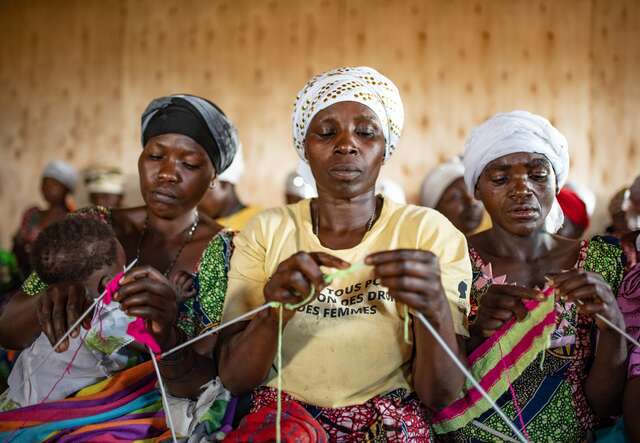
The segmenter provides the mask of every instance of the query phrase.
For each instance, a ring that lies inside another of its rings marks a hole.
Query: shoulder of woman
[[[414,222],[421,225],[421,227],[436,227],[439,229],[451,229],[456,230],[452,223],[443,215],[438,211],[434,209],[411,204],[399,204],[385,200],[385,204],[391,204],[389,209],[391,218],[398,217],[402,217],[405,222]]]
[[[200,267],[206,267],[210,266],[214,263],[224,263],[228,264],[233,250],[233,239],[236,233],[234,231],[227,229],[222,229],[215,235],[211,239],[203,250],[200,262]]]
[[[40,208],[34,205],[26,209],[23,213],[23,217],[29,216],[34,214],[38,214],[41,212]]]
[[[29,225],[39,217],[41,213],[41,209],[36,206],[32,206],[25,210],[22,215],[22,220],[21,224],[24,225]]]
[[[125,234],[139,231],[143,228],[147,214],[144,206],[138,207],[113,209],[109,209],[111,219],[111,223],[116,233],[120,233]]]
[[[262,210],[250,218],[240,233],[244,235],[254,235],[258,232],[268,234],[273,232],[283,225],[294,221],[297,217],[297,211],[300,211],[300,207],[295,204]]]

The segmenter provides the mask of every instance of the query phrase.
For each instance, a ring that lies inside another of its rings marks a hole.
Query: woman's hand
[[[379,252],[370,255],[365,259],[365,263],[374,267],[374,276],[380,279],[382,285],[389,289],[389,294],[409,307],[424,314],[433,325],[438,327],[444,318],[448,318],[450,314],[448,302],[441,281],[440,269],[437,257],[433,253],[421,250],[401,249],[390,251]]]
[[[134,267],[123,278],[120,283],[120,287],[114,296],[115,300],[121,303],[121,309],[131,316],[137,316],[144,319],[147,327],[163,350],[169,349],[177,345],[177,332],[175,328],[178,310],[176,293],[174,288],[167,278],[154,268],[149,266]]]
[[[334,256],[320,252],[309,253],[305,252],[298,252],[281,263],[264,287],[264,295],[266,302],[276,301],[282,303],[298,303],[307,297],[314,288],[316,296],[326,285],[320,266],[342,269],[349,267],[348,263]],[[295,310],[285,310],[284,315],[285,323],[295,314]]]
[[[185,271],[181,270],[172,275],[171,282],[175,289],[178,305],[180,305],[189,299],[194,297],[196,294],[196,289],[194,286],[194,275]]]
[[[481,298],[478,309],[476,319],[470,329],[471,335],[488,337],[492,335],[514,316],[518,321],[522,321],[527,315],[527,310],[522,302],[526,299],[542,301],[545,296],[538,290],[512,285],[505,285],[493,284]]]
[[[624,329],[625,325],[623,317],[620,311],[614,295],[609,285],[600,274],[581,270],[572,270],[549,276],[552,285],[555,289],[557,294],[562,300],[576,303],[579,311],[584,314],[592,316],[599,314],[615,325]],[[600,330],[607,330],[609,327],[601,320],[596,317],[596,324]]]
[[[37,316],[41,329],[45,334],[49,340],[52,346],[56,344],[91,304],[85,286],[79,283],[71,282],[64,282],[62,283],[49,285],[45,293],[38,296],[37,309]],[[67,338],[56,348],[56,352],[63,352],[67,350],[69,346],[69,339]],[[88,330],[91,325],[91,315],[87,315],[81,325]],[[78,336],[80,331],[78,326],[72,332],[70,336],[74,338]]]

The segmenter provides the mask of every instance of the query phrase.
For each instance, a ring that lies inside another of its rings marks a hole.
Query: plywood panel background
[[[138,202],[135,177],[139,143],[139,116],[150,98],[180,91],[203,95],[218,103],[237,124],[246,150],[247,173],[239,189],[246,201],[264,206],[281,204],[279,191],[287,171],[282,165],[294,167],[296,158],[290,139],[290,114],[295,94],[312,74],[341,65],[371,65],[387,75],[400,87],[406,109],[406,124],[400,148],[382,172],[403,184],[411,200],[416,197],[423,173],[438,162],[460,152],[469,129],[495,112],[523,108],[548,116],[568,137],[572,153],[572,178],[595,185],[602,210],[610,193],[640,173],[640,84],[640,3],[632,0],[544,0],[447,1],[323,0],[300,2],[295,0],[79,1],[0,1],[0,144],[0,244],[7,247],[22,210],[38,200],[40,170],[49,159],[64,158],[81,168],[98,163],[120,166],[130,175],[129,203]]]

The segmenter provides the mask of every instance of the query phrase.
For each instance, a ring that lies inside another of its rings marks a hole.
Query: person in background
[[[479,231],[483,222],[484,210],[481,202],[475,199],[473,195],[468,192],[464,182],[464,167],[460,157],[455,157],[436,167],[424,178],[421,189],[421,205],[438,210],[453,223],[455,227],[467,236]]]
[[[608,211],[610,219],[610,224],[607,226],[605,231],[607,235],[613,236],[620,239],[630,231],[627,220],[626,210],[628,207],[628,202],[629,190],[627,187],[623,187],[614,194],[609,203],[608,207]]]
[[[293,171],[287,175],[285,186],[285,198],[286,204],[293,204],[305,199],[317,196],[316,190],[304,180],[304,179],[297,171]]]
[[[578,239],[582,238],[589,226],[591,217],[595,208],[595,197],[591,191],[579,185],[569,183],[561,189],[557,196],[558,202],[564,214],[564,224],[557,234],[569,238]]]
[[[237,231],[242,230],[249,219],[258,212],[261,211],[259,207],[245,205],[240,199],[237,193],[236,186],[243,174],[245,169],[245,165],[243,155],[242,145],[240,144],[230,167],[216,178],[199,204],[198,209],[223,226]]]
[[[107,208],[120,208],[122,204],[124,194],[123,185],[123,177],[121,171],[117,168],[107,168],[98,167],[89,169],[85,173],[85,184],[89,197],[90,203],[95,206],[101,206]]]
[[[625,212],[627,223],[627,227],[632,231],[640,230],[640,175],[634,181],[625,194],[625,197],[622,206],[622,208]]]
[[[13,252],[17,259],[20,272],[25,276],[29,274],[31,269],[30,260],[31,244],[45,227],[61,219],[74,209],[70,196],[77,184],[78,174],[72,166],[62,161],[53,161],[48,163],[42,173],[41,192],[47,205],[43,210],[35,206],[31,207],[24,212],[20,225],[13,239]]]

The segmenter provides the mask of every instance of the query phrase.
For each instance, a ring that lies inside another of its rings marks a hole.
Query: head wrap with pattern
[[[361,103],[371,109],[379,119],[386,142],[385,151],[385,160],[389,158],[396,148],[400,137],[404,121],[404,111],[402,101],[398,89],[392,81],[372,68],[363,66],[338,68],[313,77],[298,94],[294,108],[293,117],[293,141],[297,152],[301,159],[306,161],[304,142],[309,125],[316,114],[321,111],[336,103],[350,101]]]

